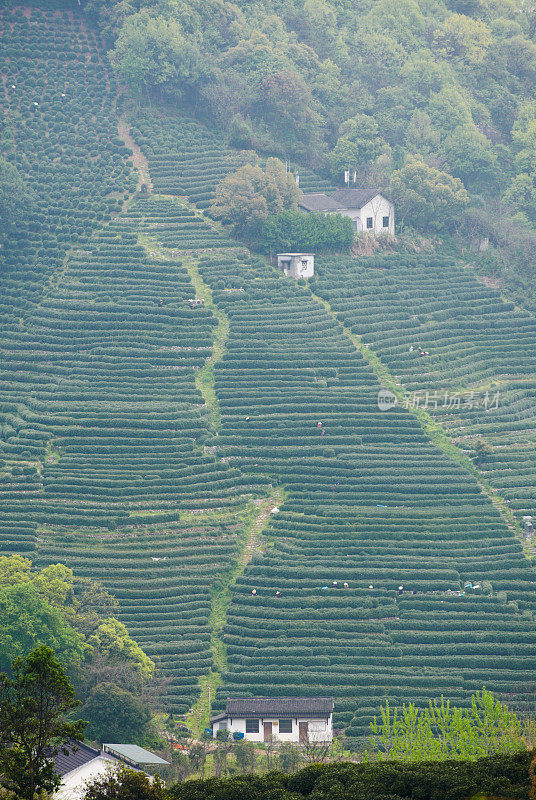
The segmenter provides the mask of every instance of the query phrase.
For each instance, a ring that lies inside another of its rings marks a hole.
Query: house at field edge
[[[321,193],[304,194],[299,206],[304,211],[308,213],[337,213],[348,217],[352,220],[355,231],[365,231],[375,235],[383,233],[395,234],[395,205],[376,189],[353,189],[345,188],[336,190],[331,196]]]
[[[61,777],[61,784],[53,796],[55,800],[82,800],[87,784],[104,777],[110,772],[118,768],[123,763],[136,770],[143,771],[143,766],[161,766],[170,763],[160,758],[149,751],[134,745],[103,745],[102,751],[80,742],[73,742],[66,746],[67,755],[60,750],[54,759],[54,767],[56,774]],[[121,755],[124,751],[128,755]]]
[[[333,697],[309,697],[307,698],[259,698],[227,699],[226,711],[211,718],[213,736],[216,737],[218,730],[227,730],[236,737],[255,742],[267,742],[273,740],[280,742],[331,742],[333,737],[332,717],[334,705]]]
[[[287,277],[300,278],[311,278],[314,274],[314,255],[309,253],[288,253],[284,254],[278,254],[278,269],[282,271]]]

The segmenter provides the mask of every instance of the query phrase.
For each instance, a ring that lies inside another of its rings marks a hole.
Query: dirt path
[[[209,622],[211,630],[211,648],[213,656],[213,662],[210,672],[199,679],[200,695],[187,717],[186,723],[195,734],[200,735],[209,724],[212,702],[222,681],[222,673],[227,670],[227,649],[222,637],[231,600],[233,584],[244,571],[256,552],[260,552],[262,532],[268,527],[273,509],[283,504],[286,494],[281,486],[272,490],[268,498],[254,501],[240,537],[238,557],[234,567],[223,577],[223,586],[213,594]]]
[[[130,129],[128,124],[122,117],[118,123],[118,134],[126,146],[132,151],[132,155],[131,159],[140,176],[140,180],[139,185],[145,183],[150,191],[154,188],[151,181],[148,163],[146,158],[130,133]]]

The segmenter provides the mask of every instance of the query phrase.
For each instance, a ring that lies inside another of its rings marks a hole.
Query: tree
[[[524,213],[532,220],[536,219],[536,185],[531,175],[524,173],[520,173],[514,179],[503,195],[503,200],[505,207],[516,213],[520,212]]]
[[[433,127],[444,135],[453,130],[460,125],[468,125],[473,123],[470,105],[468,98],[461,90],[454,85],[445,85],[437,92],[431,94],[427,110],[430,116]]]
[[[114,48],[110,53],[110,60],[119,78],[124,81],[133,93],[138,94],[143,87],[147,91],[157,89],[166,94],[181,97],[186,94],[195,95],[207,77],[205,63],[197,46],[184,36],[180,25],[177,20],[151,16],[146,9],[138,13],[128,17],[123,24]]]
[[[16,785],[18,793],[23,797],[32,800],[36,791],[43,790],[50,792],[59,786],[59,778],[54,773],[54,757],[66,743],[82,740],[85,723],[81,721],[68,721],[66,717],[78,704],[74,697],[74,691],[63,668],[49,647],[41,645],[25,656],[15,659],[11,666],[11,677],[4,673],[0,674],[0,768],[6,777]]]
[[[19,555],[11,556],[0,556],[0,587],[4,587],[31,581],[31,561]]]
[[[403,168],[394,172],[391,178],[391,193],[396,206],[400,222],[421,230],[438,231],[448,230],[460,223],[462,213],[469,201],[468,195],[460,180],[445,172],[440,171],[415,158],[410,158]]]
[[[164,787],[158,777],[151,779],[147,774],[123,767],[117,771],[108,774],[90,783],[83,796],[83,800],[164,800],[166,796]]]
[[[255,746],[253,742],[244,740],[236,743],[234,747],[234,754],[236,759],[236,763],[241,772],[245,774],[248,772],[252,774],[254,773],[256,760]]]
[[[113,617],[102,622],[87,642],[101,654],[113,660],[127,663],[133,666],[143,680],[148,680],[154,675],[155,664],[129,635],[127,630],[123,623]]]
[[[16,168],[0,155],[0,247],[9,235],[16,233],[18,224],[28,215],[34,198],[33,193]]]
[[[346,169],[361,170],[366,164],[372,164],[375,160],[386,148],[386,142],[380,134],[378,124],[373,117],[367,114],[358,114],[343,123],[340,128],[340,135],[336,145],[329,157],[331,171],[334,177],[340,179]]]
[[[455,13],[446,19],[441,27],[437,29],[434,35],[434,42],[439,52],[447,57],[460,59],[471,65],[478,64],[484,60],[493,41],[493,37],[490,29],[485,23],[462,14]]]
[[[485,191],[489,192],[497,188],[501,180],[501,175],[496,154],[493,150],[491,143],[474,125],[466,125],[457,127],[443,142],[442,151],[452,174],[462,180],[465,186],[476,191]]]
[[[51,605],[47,599],[39,594],[30,580],[0,589],[0,618],[2,622],[0,629],[0,668],[7,669],[14,658],[25,655],[39,644],[45,644],[53,649],[62,663],[71,666],[80,665],[84,655],[83,637],[66,622],[60,610]]]
[[[285,209],[297,210],[297,205],[302,195],[295,182],[294,175],[286,172],[284,164],[278,159],[268,158],[264,171],[259,165],[247,164],[225,178],[217,187],[214,200],[210,210],[212,215],[216,218],[234,225],[236,233],[241,234],[257,230],[270,213],[277,213]]]
[[[371,724],[373,755],[377,760],[418,761],[474,760],[480,757],[497,753],[514,753],[525,749],[524,725],[509,708],[497,700],[485,688],[472,696],[470,709],[453,708],[442,696],[441,701],[430,701],[428,708],[419,709],[412,702],[400,708],[391,709],[388,702],[381,709],[381,722],[376,720]]]
[[[438,150],[440,140],[440,134],[432,126],[430,117],[426,112],[417,110],[412,116],[406,130],[406,145],[411,153],[415,155],[426,156]]]
[[[475,443],[474,452],[475,452],[474,457],[476,462],[478,466],[482,466],[485,463],[490,460],[494,453],[494,449],[486,440],[480,439]]]
[[[263,224],[258,240],[259,246],[266,250],[311,252],[347,252],[354,241],[354,231],[352,221],[347,217],[337,214],[309,214],[293,211],[285,211],[277,214],[269,215]]]
[[[88,721],[88,734],[92,739],[102,740],[105,736],[112,740],[124,738],[136,739],[141,737],[146,730],[151,715],[140,698],[112,683],[102,683],[95,686],[90,693],[82,708],[82,712]]]
[[[302,760],[302,755],[300,749],[291,743],[287,742],[280,746],[278,754],[279,763],[281,768],[284,773],[291,773],[295,771]]]

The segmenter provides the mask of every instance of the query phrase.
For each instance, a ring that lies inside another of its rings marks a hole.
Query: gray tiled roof
[[[299,206],[311,212],[337,211],[345,209],[345,206],[323,193],[312,193],[308,194],[304,194],[302,199],[299,203]]]
[[[279,716],[314,715],[325,716],[332,713],[334,705],[333,697],[309,697],[307,698],[246,698],[228,699],[226,706],[226,715],[230,717],[251,716]]]
[[[383,193],[379,189],[369,188],[360,188],[356,189],[337,189],[332,196],[333,200],[343,205],[347,208],[360,208],[367,204],[371,200],[378,195]]]
[[[100,751],[93,748],[83,743],[73,742],[66,745],[67,755],[60,750],[54,758],[54,769],[56,774],[62,777],[81,766],[95,759],[100,755]]]

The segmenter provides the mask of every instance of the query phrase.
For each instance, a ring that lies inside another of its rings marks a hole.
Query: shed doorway
[[[308,722],[306,721],[304,722],[300,721],[299,724],[299,738],[300,742],[307,742],[308,740]]]

